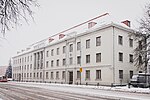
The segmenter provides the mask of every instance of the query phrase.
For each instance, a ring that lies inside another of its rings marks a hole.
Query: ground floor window
[[[46,79],[48,79],[48,72],[46,72]]]
[[[96,70],[96,79],[101,79],[101,70]]]
[[[81,77],[81,72],[79,71],[77,71],[77,79],[80,79]]]
[[[57,71],[56,74],[56,79],[59,79],[59,71]]]
[[[131,79],[133,75],[133,71],[130,71],[130,79]]]
[[[63,71],[62,74],[62,79],[65,79],[65,71]]]
[[[119,78],[122,79],[123,79],[123,70],[119,70]]]
[[[89,80],[90,78],[90,70],[86,70],[86,80]]]
[[[53,72],[51,72],[51,79],[55,78],[54,77]]]

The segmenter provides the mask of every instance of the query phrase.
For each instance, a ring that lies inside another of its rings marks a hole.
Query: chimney
[[[59,34],[59,39],[63,38],[65,35],[63,34]]]
[[[49,42],[53,41],[54,39],[50,37],[49,40]]]
[[[98,23],[94,22],[89,22],[88,25],[88,29],[89,29],[96,25]]]
[[[128,27],[132,26],[130,25],[130,21],[129,20],[125,20],[125,21],[120,22],[128,26]]]

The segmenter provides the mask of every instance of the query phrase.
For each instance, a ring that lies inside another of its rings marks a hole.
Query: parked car
[[[7,78],[4,76],[0,76],[0,82],[7,82]]]
[[[133,75],[131,81],[130,79],[130,84],[134,87],[149,87],[150,85],[150,73],[138,73],[140,74]]]

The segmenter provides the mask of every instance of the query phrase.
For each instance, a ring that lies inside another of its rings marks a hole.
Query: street
[[[143,94],[133,93],[121,92],[113,91],[101,90],[86,88],[71,87],[63,85],[62,86],[60,85],[51,84],[37,83],[27,83],[13,82],[10,82],[6,83],[0,83],[0,100],[2,99],[3,100],[150,100],[150,98],[149,94]]]

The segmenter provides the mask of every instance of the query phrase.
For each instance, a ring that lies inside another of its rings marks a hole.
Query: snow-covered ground
[[[36,87],[43,88],[51,90],[66,92],[73,93],[88,95],[98,96],[108,98],[118,99],[125,100],[150,100],[150,95],[149,97],[150,91],[150,89],[146,88],[132,88],[134,87],[128,88],[127,86],[125,87],[113,87],[97,86],[93,86],[77,85],[60,84],[48,83],[42,83],[26,82],[9,82],[9,84],[19,85],[21,86]]]

